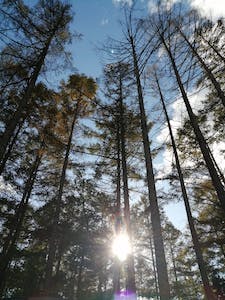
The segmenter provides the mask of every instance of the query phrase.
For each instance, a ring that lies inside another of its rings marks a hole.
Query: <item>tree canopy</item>
[[[224,134],[225,110],[224,49],[225,34],[223,17],[215,21],[205,17],[184,1],[148,1],[148,11],[141,11],[138,1],[120,1],[120,35],[106,39],[97,49],[101,55],[102,73],[99,78],[78,72],[72,65],[78,63],[73,59],[71,41],[76,40],[75,49],[81,36],[73,28],[76,15],[72,1],[56,0],[21,1],[0,0],[0,199],[0,298],[27,300],[37,299],[92,300],[102,299],[159,300],[225,299],[225,153]],[[175,210],[176,205],[182,205],[186,220],[186,227],[177,226]],[[168,216],[168,207],[174,207],[174,214]]]

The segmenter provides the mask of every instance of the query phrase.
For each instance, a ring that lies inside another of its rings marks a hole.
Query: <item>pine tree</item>
[[[59,188],[58,193],[56,197],[56,204],[55,211],[53,217],[53,229],[50,240],[48,257],[46,269],[46,278],[45,287],[47,293],[55,293],[51,290],[52,288],[52,279],[53,265],[55,258],[56,248],[56,244],[55,244],[60,216],[63,191],[65,182],[66,172],[73,137],[75,125],[80,118],[87,114],[91,103],[92,98],[94,98],[97,86],[93,79],[85,76],[75,75],[71,75],[67,83],[62,83],[62,91],[60,97],[64,98],[68,105],[67,109],[72,109],[72,118],[70,127],[68,140],[66,146],[66,150],[63,163],[59,184]]]
[[[19,41],[12,40],[12,45],[9,47],[13,49],[12,53],[7,54],[11,60],[14,60],[16,56],[21,57],[22,61],[26,58],[26,49],[29,49],[29,60],[31,60],[28,71],[30,75],[26,78],[25,83],[20,92],[20,98],[14,110],[8,118],[5,125],[5,130],[2,136],[2,140],[0,148],[0,159],[2,160],[15,133],[16,128],[20,122],[26,118],[29,113],[28,108],[32,103],[31,101],[33,92],[38,78],[45,63],[47,55],[51,52],[60,52],[64,50],[58,43],[65,44],[70,38],[68,27],[71,20],[70,6],[58,0],[54,1],[40,1],[35,8],[30,8],[22,3],[21,1],[12,2],[12,1],[2,3],[1,12],[6,20],[14,27],[18,29],[22,36],[25,42],[22,46]],[[18,48],[18,44],[22,47]]]
[[[193,128],[197,140],[207,167],[208,171],[210,175],[222,208],[225,209],[224,196],[225,191],[219,175],[216,168],[211,154],[207,143],[204,137],[200,128],[196,117],[190,104],[187,93],[183,84],[181,75],[178,68],[174,53],[172,41],[172,37],[170,34],[168,37],[168,31],[165,30],[166,23],[162,24],[161,17],[160,12],[154,21],[149,19],[149,24],[161,42],[166,52],[173,71],[184,102],[190,119],[191,125]],[[170,14],[169,16],[168,16],[170,21]],[[168,21],[166,15],[166,19],[168,23]]]

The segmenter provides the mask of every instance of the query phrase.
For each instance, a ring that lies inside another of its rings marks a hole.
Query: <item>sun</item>
[[[113,241],[112,247],[112,251],[115,256],[121,261],[125,261],[127,257],[131,252],[131,247],[128,235],[125,233],[118,233],[120,234],[116,235]]]

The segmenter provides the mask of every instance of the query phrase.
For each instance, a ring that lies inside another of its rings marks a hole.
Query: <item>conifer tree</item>
[[[66,175],[66,171],[68,164],[69,156],[71,148],[75,125],[78,121],[82,117],[89,112],[90,105],[92,104],[91,101],[95,96],[97,86],[93,79],[87,77],[83,75],[76,75],[71,75],[67,83],[63,83],[61,89],[61,94],[58,96],[63,98],[67,104],[67,112],[72,109],[71,123],[69,131],[69,136],[67,141],[65,154],[60,178],[59,185],[58,193],[56,197],[56,204],[55,211],[53,215],[52,227],[53,229],[50,240],[49,245],[49,250],[46,271],[45,287],[47,293],[55,293],[52,290],[52,279],[53,265],[55,260],[56,248],[56,239],[61,210],[63,190],[65,182]]]
[[[20,1],[2,1],[1,12],[6,22],[18,30],[24,43],[21,45],[20,41],[13,41],[13,32],[12,35],[9,53],[6,52],[9,61],[14,61],[16,57],[20,57],[22,62],[25,61],[26,64],[27,49],[28,49],[29,65],[29,69],[26,65],[28,76],[25,75],[24,85],[21,90],[19,100],[14,110],[6,120],[5,130],[1,137],[0,154],[0,160],[2,160],[7,150],[8,146],[12,140],[17,127],[26,117],[29,113],[28,107],[32,105],[32,95],[38,78],[45,64],[47,55],[54,52],[58,54],[64,50],[62,46],[64,44],[70,39],[70,34],[68,28],[70,22],[72,18],[69,5],[65,4],[59,0],[53,1],[42,1],[38,2],[35,8],[30,8]],[[14,73],[12,77],[14,81]],[[15,73],[17,76],[17,69]]]

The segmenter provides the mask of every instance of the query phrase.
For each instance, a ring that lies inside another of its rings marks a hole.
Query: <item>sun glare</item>
[[[115,237],[113,242],[112,249],[114,255],[117,256],[120,261],[125,261],[128,255],[131,251],[131,248],[129,238],[127,234],[125,233],[121,233]]]

